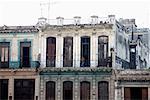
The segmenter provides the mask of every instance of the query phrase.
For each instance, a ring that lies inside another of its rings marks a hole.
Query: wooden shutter
[[[142,100],[148,100],[148,88],[142,88]]]
[[[131,100],[131,92],[130,88],[126,87],[124,89],[124,100]]]
[[[63,83],[63,100],[73,100],[73,82],[69,81],[67,81]]]
[[[90,100],[90,83],[88,82],[81,82],[80,87],[80,100]]]
[[[46,57],[47,55],[46,59],[46,63],[47,67],[54,67],[55,65],[56,51],[56,38],[54,37],[50,37],[48,38],[47,39],[47,49],[46,54],[47,52]]]
[[[63,61],[64,59],[63,63],[64,61],[64,67],[72,67],[73,59],[73,38],[71,37],[66,37],[64,38],[64,42],[63,55]]]
[[[55,100],[55,82],[51,81],[50,81],[46,83],[46,100]]]

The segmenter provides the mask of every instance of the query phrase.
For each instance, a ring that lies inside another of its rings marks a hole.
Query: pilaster
[[[91,49],[90,47],[91,51],[90,55],[91,55],[90,62],[92,69],[94,66],[95,68],[97,64],[96,63],[96,55],[97,43],[96,44],[97,40],[96,35],[95,34],[97,33],[93,33],[93,35],[91,37]]]

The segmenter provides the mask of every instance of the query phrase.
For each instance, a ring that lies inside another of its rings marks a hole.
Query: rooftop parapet
[[[114,17],[110,16],[109,17],[105,17],[91,16],[91,18],[83,19],[81,21],[81,17],[77,16],[73,17],[75,18],[70,19],[66,19],[62,17],[58,17],[55,19],[48,19],[48,21],[49,23],[47,24],[52,25],[62,26],[65,25],[72,25],[87,24],[114,24],[114,19],[115,21]]]

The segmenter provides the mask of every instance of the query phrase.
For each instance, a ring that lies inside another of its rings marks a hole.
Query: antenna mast
[[[50,0],[48,2],[48,22],[49,24],[49,20],[50,18],[49,19],[50,9]]]

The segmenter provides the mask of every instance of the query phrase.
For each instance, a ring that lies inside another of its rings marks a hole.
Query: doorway
[[[144,87],[125,87],[124,92],[124,96],[125,100],[148,100],[148,88]]]
[[[63,100],[73,100],[73,82],[67,81],[63,83]]]
[[[0,100],[8,100],[8,79],[1,79],[0,82]]]
[[[14,100],[34,100],[35,86],[35,80],[33,79],[15,79],[14,82]]]

